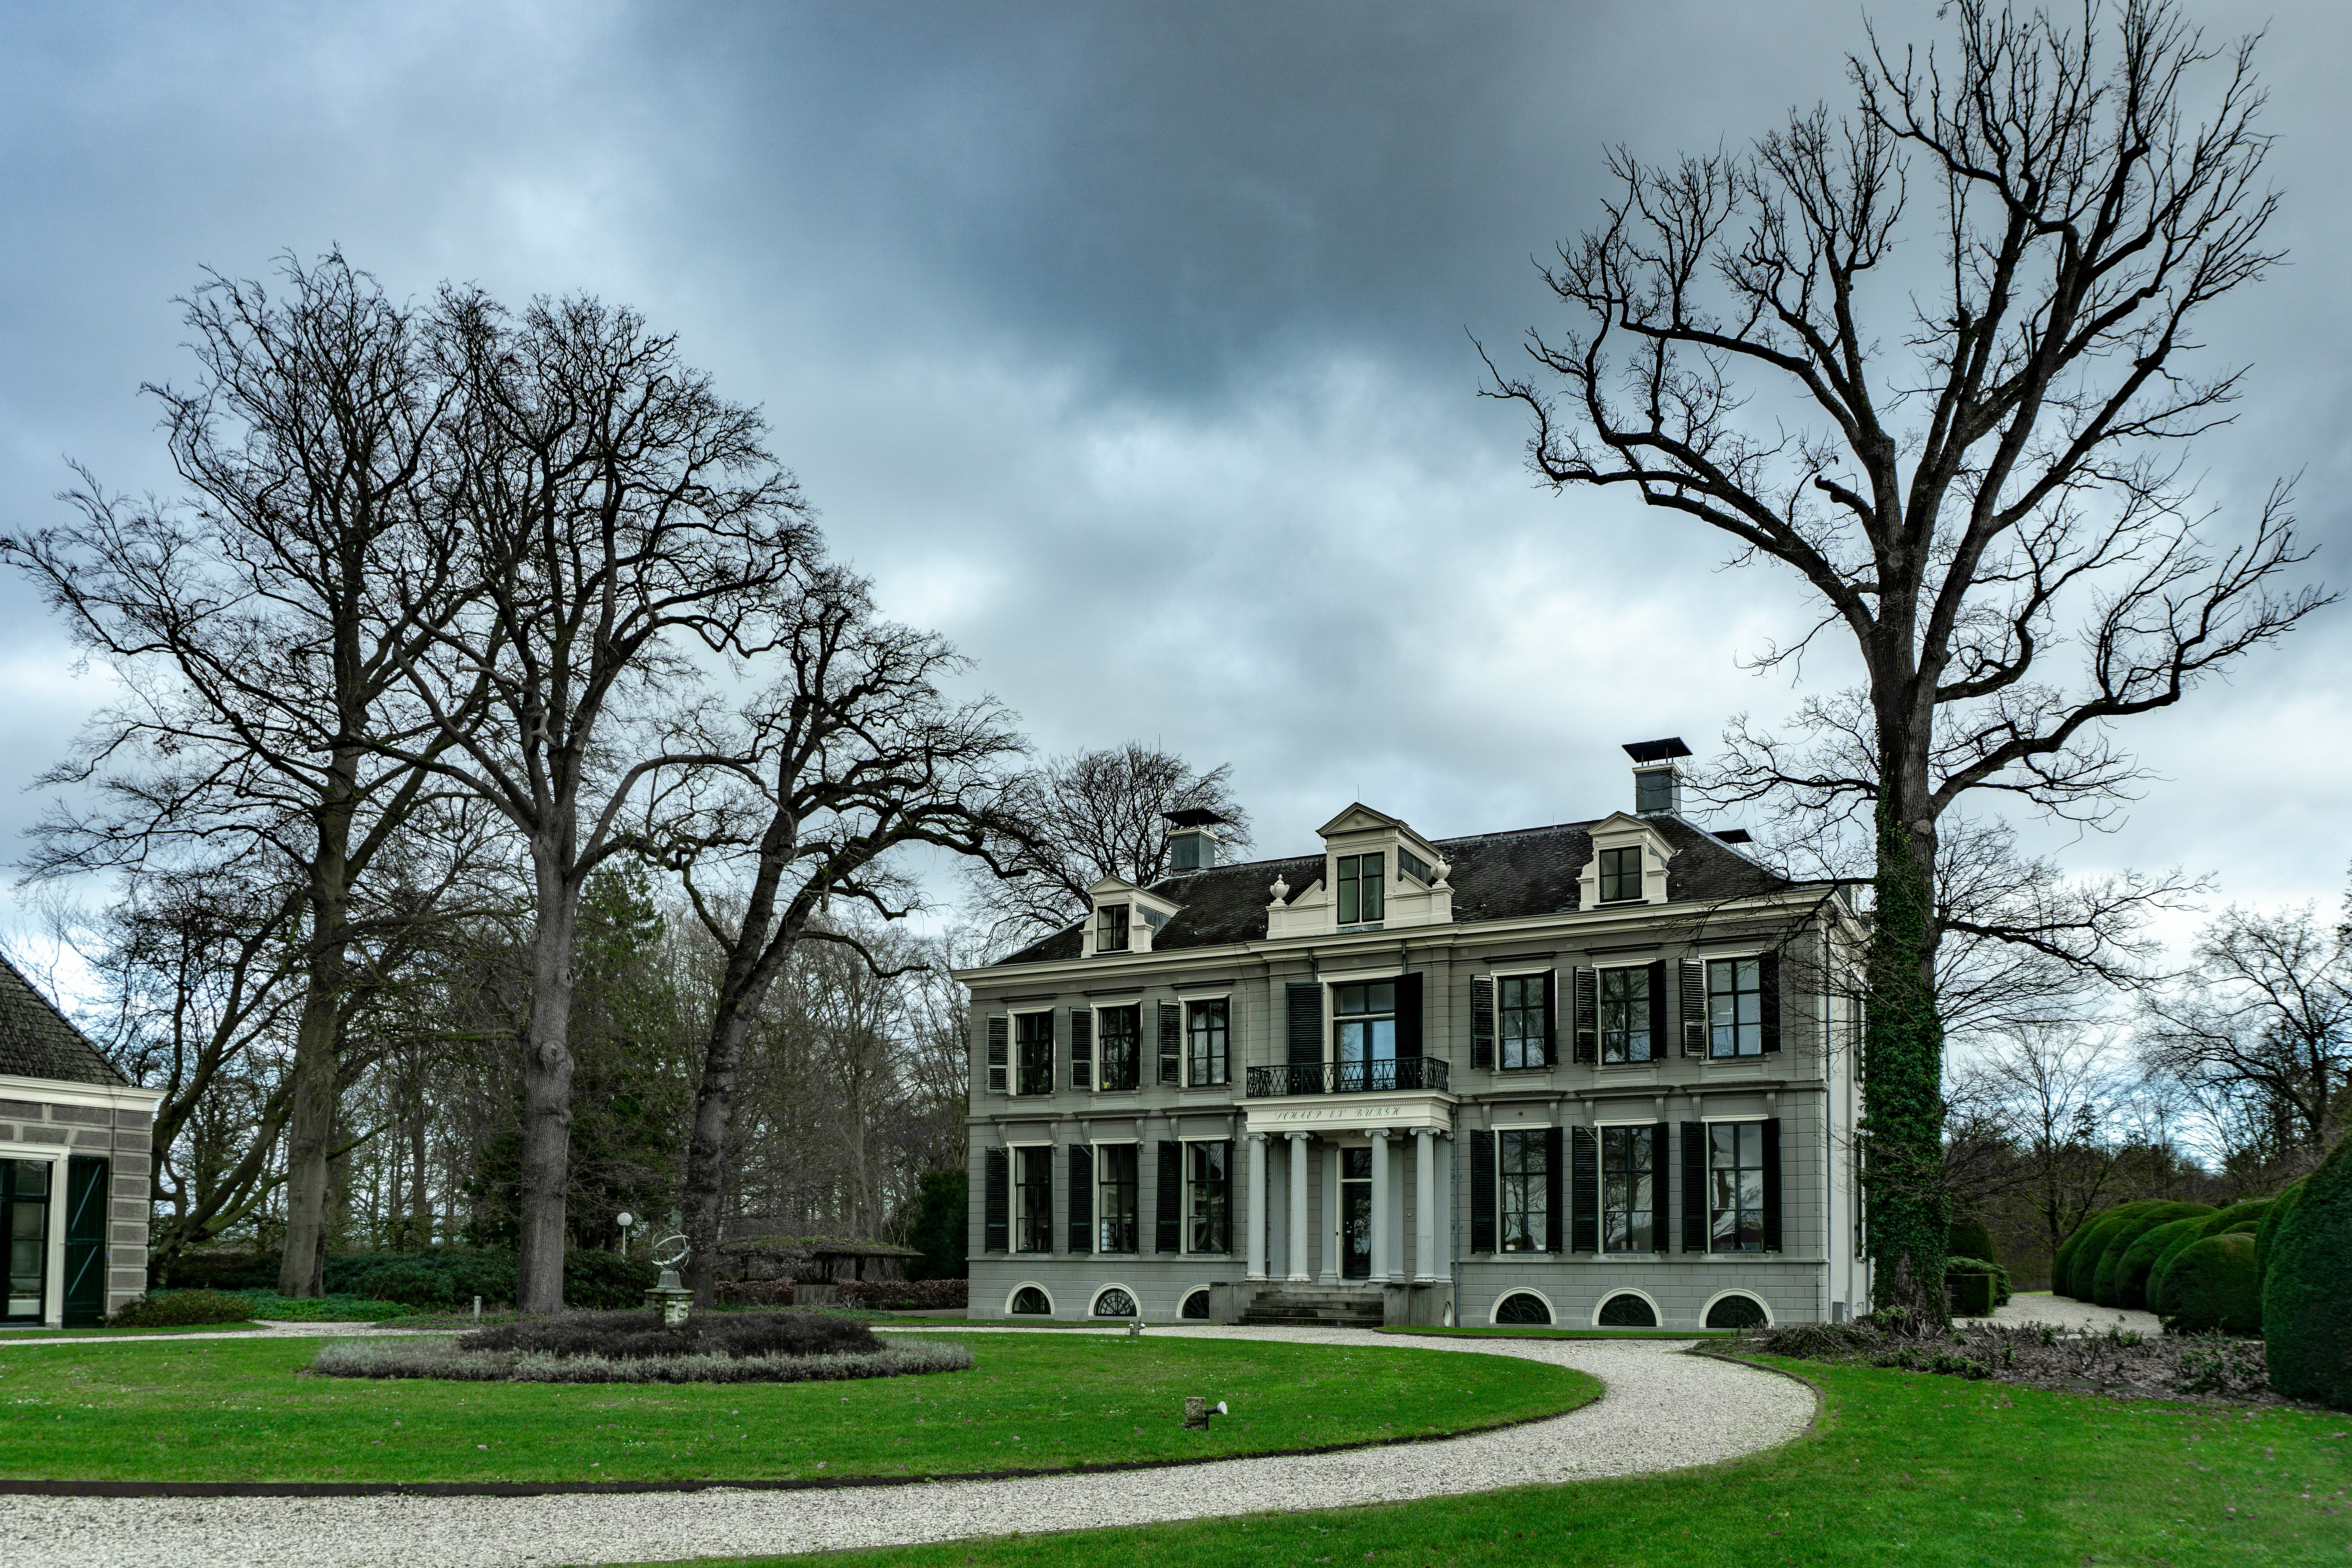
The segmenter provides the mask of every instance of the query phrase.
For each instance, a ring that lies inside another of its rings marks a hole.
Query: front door
[[[104,1159],[78,1156],[69,1158],[67,1183],[67,1223],[64,1262],[66,1285],[62,1321],[68,1327],[93,1326],[103,1322],[106,1313],[108,1266],[106,1240],[110,1166]]]
[[[52,1166],[47,1161],[0,1160],[0,1237],[7,1247],[5,1310],[0,1316],[14,1321],[41,1321],[45,1309]]]
[[[1341,1219],[1344,1240],[1343,1278],[1369,1279],[1371,1270],[1371,1151],[1368,1148],[1342,1149]]]

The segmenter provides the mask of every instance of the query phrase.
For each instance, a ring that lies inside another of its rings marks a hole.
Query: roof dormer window
[[[1337,857],[1336,868],[1338,896],[1337,922],[1342,926],[1381,921],[1383,918],[1384,900],[1384,854]]]
[[[1125,952],[1129,949],[1130,906],[1123,903],[1103,905],[1097,908],[1095,950],[1097,953]]]
[[[1401,847],[1398,852],[1400,873],[1412,877],[1424,887],[1433,886],[1436,879],[1431,866],[1412,852]]]
[[[1640,900],[1644,897],[1643,847],[1639,845],[1602,848],[1599,853],[1600,900],[1604,903]]]

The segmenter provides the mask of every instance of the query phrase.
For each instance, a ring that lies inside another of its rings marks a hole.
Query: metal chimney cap
[[[1188,807],[1162,813],[1163,819],[1176,828],[1191,828],[1227,823],[1230,819],[1223,815],[1206,807]]]
[[[1634,762],[1642,763],[1658,763],[1695,754],[1680,737],[1669,737],[1664,739],[1622,744],[1622,749]]]

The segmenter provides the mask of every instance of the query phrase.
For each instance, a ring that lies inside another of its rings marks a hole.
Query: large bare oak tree
[[[1803,110],[1752,147],[1650,165],[1619,151],[1603,218],[1544,272],[1574,324],[1528,340],[1527,368],[1495,374],[1487,394],[1520,404],[1532,418],[1531,466],[1550,486],[1616,489],[1722,532],[1738,564],[1768,558],[1798,573],[1822,603],[1815,632],[1843,626],[1865,671],[1862,689],[1806,704],[1793,736],[1737,729],[1719,797],[1780,800],[1858,826],[1874,873],[1864,1144],[1876,1300],[1941,1315],[1945,1204],[1939,1173],[1941,1031],[1936,993],[1939,824],[1973,793],[2097,820],[2137,775],[2111,727],[2179,701],[2201,680],[2311,615],[2327,597],[2292,581],[2303,559],[2281,486],[2224,543],[2181,478],[2180,445],[2226,420],[2241,373],[2191,369],[2202,313],[2275,264],[2252,39],[2215,47],[2161,0],[2055,15],[1959,0],[1951,43],[1919,55],[1871,46],[1849,60],[1853,111]]]

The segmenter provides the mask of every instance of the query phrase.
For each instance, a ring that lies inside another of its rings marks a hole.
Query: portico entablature
[[[1246,1101],[1244,1126],[1246,1133],[1277,1136],[1295,1132],[1332,1136],[1366,1132],[1378,1129],[1402,1134],[1424,1130],[1449,1136],[1453,1131],[1455,1097],[1435,1090],[1286,1097]]]

